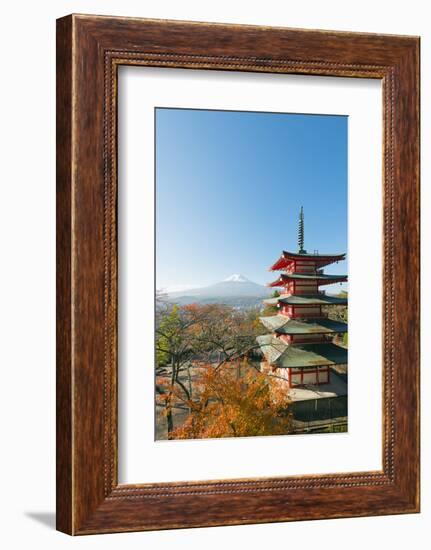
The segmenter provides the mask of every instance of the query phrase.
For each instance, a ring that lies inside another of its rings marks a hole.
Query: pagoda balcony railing
[[[323,296],[327,294],[326,293],[325,291],[316,291],[312,289],[300,289],[302,290],[297,289],[294,293],[293,291],[292,294],[300,296],[307,296],[311,295],[315,296],[319,295]]]
[[[326,335],[326,334],[319,337],[307,339],[305,338],[299,338],[295,337],[294,339],[289,340],[289,343],[294,344],[304,344],[323,343],[332,342],[333,338],[334,338],[333,335]]]
[[[319,295],[324,296],[326,295],[326,291],[322,291],[322,290],[318,291],[304,290],[297,290],[296,292],[292,292],[288,291],[289,292],[283,292],[279,294],[278,298],[282,298],[287,297],[293,295],[299,295],[297,296],[304,295],[304,296],[311,295]]]
[[[289,318],[294,319],[317,319],[328,318],[328,313],[324,312],[320,313],[315,313],[311,314],[303,313],[298,313],[286,314]]]

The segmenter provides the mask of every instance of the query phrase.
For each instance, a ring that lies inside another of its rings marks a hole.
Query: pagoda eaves
[[[291,319],[283,315],[278,314],[273,316],[260,317],[260,320],[265,327],[277,333],[290,335],[301,334],[324,334],[339,333],[339,334],[347,332],[347,323],[326,318],[308,319]]]
[[[279,303],[289,305],[307,306],[318,305],[347,305],[348,301],[347,297],[330,296],[325,294],[311,295],[301,295],[281,294],[281,295],[263,300],[266,305],[273,306],[277,305]]]
[[[282,273],[277,280],[267,284],[268,287],[279,287],[283,286],[290,281],[309,281],[314,282],[319,285],[332,284],[340,282],[347,282],[347,275],[333,275],[320,273],[316,273],[311,274],[299,273]]]
[[[266,335],[256,338],[266,358],[270,364],[278,368],[296,368],[319,367],[328,366],[347,363],[347,349],[343,348],[332,343],[292,345],[286,344],[271,335]]]
[[[297,252],[297,253],[287,251],[283,251],[280,257],[269,269],[271,271],[275,271],[287,269],[295,267],[295,263],[312,263],[319,267],[323,267],[345,259],[346,255],[345,253],[339,254],[335,254],[301,253]]]

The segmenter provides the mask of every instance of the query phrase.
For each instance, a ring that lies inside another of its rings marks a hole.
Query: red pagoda
[[[347,298],[327,295],[319,288],[324,285],[347,282],[347,275],[325,275],[323,268],[331,264],[345,259],[345,254],[329,254],[309,253],[304,249],[304,214],[301,206],[298,235],[298,253],[283,251],[281,256],[269,270],[282,272],[279,277],[267,286],[280,288],[280,295],[264,301],[266,305],[274,306],[278,309],[275,315],[259,318],[264,325],[271,333],[257,338],[265,359],[262,367],[286,381],[289,388],[298,388],[297,394],[303,399],[339,395],[340,391],[331,392],[331,366],[347,364],[347,349],[334,343],[334,337],[347,332],[347,323],[330,319],[322,310],[323,306],[347,305]],[[319,386],[323,392],[300,392],[308,386]]]

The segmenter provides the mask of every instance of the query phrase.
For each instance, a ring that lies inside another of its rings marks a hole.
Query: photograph
[[[310,114],[155,107],[155,123],[155,378],[155,440],[196,439],[348,432],[348,116],[314,113]]]

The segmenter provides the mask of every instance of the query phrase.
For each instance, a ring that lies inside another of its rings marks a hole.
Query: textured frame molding
[[[257,27],[74,15],[58,20],[57,47],[57,129],[58,287],[57,478],[57,529],[72,534],[169,528],[415,512],[419,511],[419,338],[419,90],[419,38]],[[289,477],[130,485],[119,485],[117,475],[117,204],[117,66],[130,65],[257,72],[377,78],[383,81],[384,122],[384,203],[383,414],[383,471]]]

